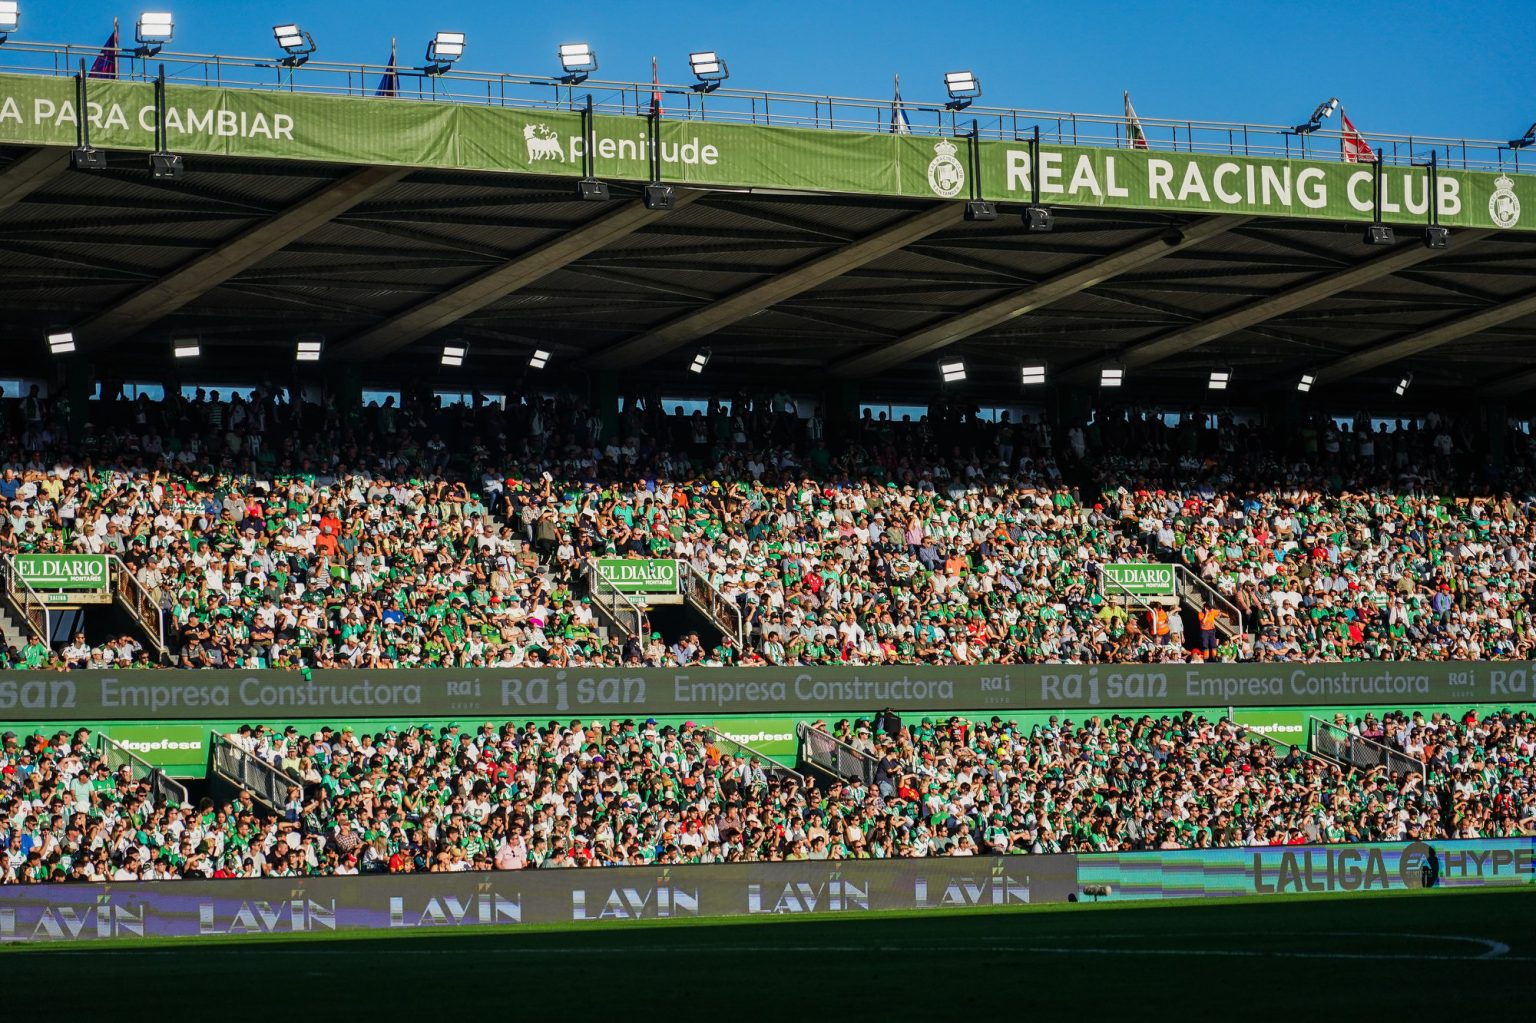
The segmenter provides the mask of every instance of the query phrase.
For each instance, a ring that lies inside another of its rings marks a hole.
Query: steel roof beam
[[[69,163],[68,152],[57,148],[42,148],[29,151],[8,163],[0,173],[0,213],[26,199],[31,193],[48,184],[67,170]]]
[[[274,216],[255,224],[74,328],[78,340],[86,350],[100,350],[133,335],[164,318],[354,206],[387,190],[410,173],[409,169],[370,167],[354,172],[327,185]]]
[[[1345,270],[1327,274],[1296,287],[1249,303],[1201,322],[1131,346],[1116,356],[1116,361],[1127,369],[1143,367],[1206,344],[1242,330],[1432,259],[1441,251],[1406,242],[1392,251]],[[1489,230],[1457,230],[1454,243],[1461,246],[1489,235]]]
[[[1249,221],[1247,217],[1218,216],[1205,218],[1178,229],[1177,237],[1165,229],[1118,252],[1095,259],[1028,287],[950,317],[891,343],[831,365],[830,372],[838,376],[860,376],[878,373],[945,347],[1094,286],[1112,278],[1219,235]]]
[[[357,335],[337,348],[339,356],[349,359],[365,359],[396,351],[489,305],[666,216],[668,212],[648,210],[639,200],[615,204],[619,208],[566,232],[551,241],[492,268]],[[695,200],[701,193],[684,189],[675,190],[674,209]]]
[[[621,369],[635,366],[701,338],[785,300],[791,298],[941,230],[961,222],[963,207],[957,203],[943,203],[918,212],[863,238],[848,243],[708,305],[596,354],[588,364],[601,369]]]
[[[1316,374],[1320,383],[1332,383],[1475,334],[1525,316],[1536,315],[1536,291],[1465,316],[1461,316],[1393,341],[1351,354],[1320,368]],[[1496,385],[1493,393],[1511,393]]]

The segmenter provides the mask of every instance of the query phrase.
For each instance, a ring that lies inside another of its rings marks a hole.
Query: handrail
[[[600,572],[596,558],[588,558],[588,592],[595,598],[594,603],[627,638],[639,638],[642,642],[649,631],[648,617],[643,606],[639,605]]]
[[[1365,769],[1385,766],[1388,771],[1404,774],[1417,773],[1424,784],[1428,784],[1428,772],[1425,763],[1391,747],[1348,731],[1314,716],[1308,716],[1308,749],[1347,766]]]
[[[116,555],[109,555],[109,563],[113,566],[114,583],[113,588],[114,596],[141,624],[162,658],[168,657],[169,650],[166,642],[165,629],[166,611],[161,605]]]
[[[300,779],[288,775],[244,750],[225,736],[213,730],[210,743],[210,766],[217,774],[251,794],[275,812],[280,812],[287,802],[289,787],[302,784]]]
[[[6,556],[3,560],[3,572],[6,583],[4,588],[8,597],[35,638],[51,649],[51,611],[44,599],[16,569],[13,556]]]
[[[717,728],[709,726],[700,726],[697,731],[714,737],[713,741],[717,745],[725,748],[733,755],[747,757],[760,765],[767,773],[792,778],[803,787],[806,780],[802,774],[782,764],[754,748],[731,737]]]
[[[1210,600],[1223,606],[1236,622],[1238,627],[1237,631],[1239,636],[1246,636],[1247,632],[1242,612],[1236,605],[1208,583],[1181,563],[1173,562],[1173,566],[1176,574],[1181,578],[1186,577],[1194,583],[1200,591],[1203,598]]]
[[[589,93],[597,114],[648,115],[654,93],[661,92],[662,115],[668,119],[729,122],[885,133],[891,128],[892,100],[720,87],[704,95],[690,85],[593,79],[568,87],[552,76],[457,70],[428,75],[414,66],[308,60],[301,68],[285,67],[275,59],[169,52],[157,53],[152,60],[137,60],[132,50],[119,50],[118,78],[146,82],[162,63],[172,84],[373,98],[380,78],[392,70],[401,75],[396,99],[573,111],[583,106]],[[1015,141],[1040,128],[1042,140],[1052,144],[1130,149],[1124,113],[1095,114],[973,105],[960,112],[948,110],[944,101],[902,101],[913,135],[955,135],[975,122],[980,138]],[[1330,128],[1299,136],[1291,126],[1146,116],[1138,119],[1151,150],[1344,161],[1342,131]],[[1441,168],[1536,172],[1536,162],[1502,141],[1373,132],[1368,138],[1386,165],[1422,164],[1433,151]],[[11,40],[0,51],[0,71],[58,77],[75,75],[80,59],[95,59],[101,46]]]
[[[188,791],[184,786],[167,776],[162,769],[153,766],[120,743],[100,732],[95,732],[96,749],[108,765],[114,776],[122,765],[128,765],[135,780],[148,780],[156,797],[165,804],[180,807],[189,803]]]
[[[743,617],[739,607],[711,584],[705,575],[689,562],[679,559],[679,575],[683,581],[684,596],[720,630],[733,638],[739,651],[744,649],[745,641]]]
[[[855,777],[870,785],[874,785],[877,765],[875,759],[825,731],[814,727],[806,722],[798,722],[796,728],[800,760],[812,765],[840,780]]]

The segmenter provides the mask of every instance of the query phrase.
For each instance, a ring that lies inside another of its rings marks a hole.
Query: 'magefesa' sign
[[[1009,141],[981,141],[974,167],[954,139],[724,122],[662,119],[658,138],[650,118],[597,114],[588,127],[576,111],[169,85],[166,118],[170,149],[180,153],[578,176],[589,154],[594,174],[614,180],[650,180],[652,155],[658,156],[663,180],[683,184],[962,200],[970,195],[978,168],[982,198],[1027,200],[1037,182],[1028,145]],[[1037,161],[1041,199],[1052,204],[1362,221],[1376,214],[1374,166],[1287,158],[1082,147],[1044,142]],[[1433,212],[1444,226],[1536,230],[1536,175],[1458,170],[1445,153],[1433,188],[1426,168],[1383,167],[1378,214],[1388,223],[1425,223]],[[0,144],[74,146],[78,118],[72,78],[0,74]],[[149,82],[92,80],[86,112],[96,148],[147,151],[154,146],[154,104]]]

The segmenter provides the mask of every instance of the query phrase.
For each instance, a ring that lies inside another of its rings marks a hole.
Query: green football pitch
[[[517,1019],[530,1012],[580,1017],[601,1006],[638,1020],[684,1013],[705,1018],[930,1019],[1072,1018],[1087,1013],[1111,1019],[1200,1019],[1339,1018],[1340,1010],[1389,1016],[1524,1017],[1536,992],[1536,888],[1203,902],[1100,904],[742,921],[686,921],[352,936],[155,941],[0,950],[0,975],[13,1007],[39,999],[74,1018],[105,1011],[113,1021],[241,1014],[292,1019],[378,1006],[420,1018]]]

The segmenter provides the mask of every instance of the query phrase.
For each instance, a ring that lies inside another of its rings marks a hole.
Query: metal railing
[[[114,595],[119,604],[140,623],[149,639],[155,646],[163,661],[169,653],[166,637],[166,610],[160,603],[117,556],[113,555],[108,558],[113,571],[112,587]]]
[[[393,70],[400,74],[397,99],[539,109],[577,110],[590,94],[597,114],[648,115],[657,91],[664,118],[688,121],[712,121],[866,132],[889,132],[893,114],[892,100],[764,91],[722,87],[705,95],[689,86],[589,79],[577,87],[562,85],[554,76],[454,70],[428,76],[415,67],[311,60],[298,68],[283,67],[277,59],[162,52],[147,60],[136,59],[130,50],[119,50],[118,78],[147,82],[162,63],[171,84],[358,97],[374,97],[382,77]],[[914,135],[953,136],[975,124],[981,138],[1014,141],[1031,136],[1038,125],[1042,140],[1053,144],[1130,149],[1123,113],[1092,114],[973,105],[958,113],[946,109],[944,101],[904,101],[901,105]],[[1342,132],[1330,129],[1300,136],[1289,126],[1141,116],[1140,124],[1151,150],[1342,161]],[[1505,141],[1374,133],[1368,139],[1387,165],[1424,163],[1433,151],[1441,168],[1536,172],[1536,158],[1509,148]],[[33,43],[12,39],[0,51],[0,72],[53,76],[75,75],[80,60],[94,61],[101,45]]]
[[[685,599],[711,622],[720,631],[734,640],[738,650],[744,649],[745,639],[743,618],[740,607],[714,587],[703,573],[687,561],[678,560],[679,574]]]
[[[1428,779],[1425,763],[1383,744],[1351,733],[1345,729],[1315,717],[1309,717],[1308,732],[1308,750],[1350,767],[1365,769],[1384,767],[1391,773],[1405,777],[1411,773],[1417,773],[1421,780]]]
[[[596,560],[590,559],[588,565],[588,588],[595,607],[625,638],[636,637],[643,641],[649,634],[649,622],[645,608],[633,600],[600,572]]]
[[[874,785],[877,763],[874,758],[856,749],[832,735],[805,722],[799,722],[796,727],[800,760],[817,768],[841,780],[855,778],[870,786]]]
[[[8,556],[0,564],[0,573],[3,573],[5,593],[22,618],[24,623],[36,639],[51,649],[51,610],[43,598],[16,569],[14,559]]]
[[[275,812],[280,812],[287,802],[290,787],[303,784],[299,779],[288,775],[277,768],[248,753],[226,737],[216,732],[210,732],[210,763],[212,770],[228,781],[251,793],[254,798],[265,804]]]
[[[1208,605],[1214,604],[1223,610],[1236,625],[1235,633],[1229,626],[1225,630],[1240,637],[1247,634],[1244,618],[1240,608],[1203,579],[1182,564],[1175,562],[1173,568],[1181,583],[1180,591],[1188,593],[1186,586],[1193,588]],[[1218,619],[1218,629],[1222,628],[1221,619]]]
[[[792,779],[804,787],[805,779],[802,774],[780,763],[756,749],[735,739],[715,727],[703,726],[697,730],[706,736],[709,742],[730,755],[747,759],[759,765],[767,775],[784,779]]]
[[[135,781],[149,781],[156,802],[162,805],[179,807],[189,802],[187,789],[166,775],[162,769],[153,766],[124,746],[98,731],[95,735],[95,745],[98,753],[106,763],[112,774],[116,775],[124,766],[128,766]]]

